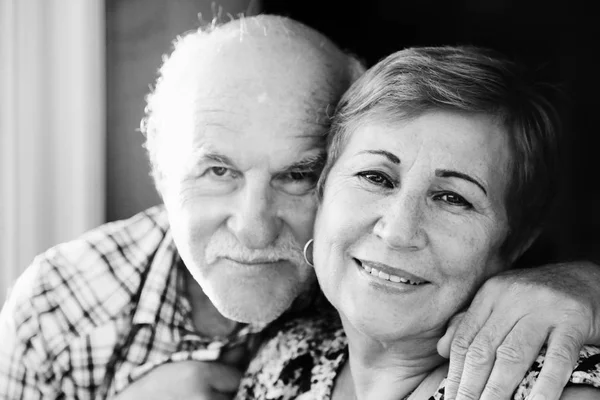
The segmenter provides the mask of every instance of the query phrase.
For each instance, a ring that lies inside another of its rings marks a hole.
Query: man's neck
[[[199,285],[194,279],[189,272],[185,268],[185,283],[187,294],[192,310],[192,319],[197,332],[201,335],[207,337],[226,337],[234,332],[239,323],[225,317],[218,311]]]
[[[399,341],[392,343],[385,343],[373,340],[356,330],[344,320],[344,328],[348,338],[349,350],[349,361],[344,368],[353,385],[355,396],[358,400],[374,398],[396,400],[403,399],[415,390],[432,372],[445,363],[445,359],[438,355],[436,348],[437,338],[428,339]]]

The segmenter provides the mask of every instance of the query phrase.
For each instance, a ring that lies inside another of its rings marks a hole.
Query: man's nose
[[[379,236],[390,248],[409,250],[418,250],[425,247],[428,240],[424,225],[426,209],[426,205],[424,199],[420,196],[407,193],[401,193],[397,196],[394,196],[390,201],[387,207],[383,208],[382,212],[373,229],[375,235]]]
[[[254,184],[247,185],[239,193],[239,197],[236,203],[236,207],[228,221],[228,227],[236,236],[240,243],[249,248],[254,249],[259,249],[264,248],[270,245],[276,240],[280,233],[283,223],[278,213],[278,208],[276,202],[276,194],[269,184]]]

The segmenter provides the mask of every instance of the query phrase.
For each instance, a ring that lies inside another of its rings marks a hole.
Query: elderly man
[[[321,34],[297,22],[281,17],[265,15],[233,21],[189,34],[177,41],[174,51],[161,68],[154,91],[149,95],[144,127],[153,175],[165,205],[149,209],[127,220],[106,224],[71,242],[59,245],[37,257],[15,286],[0,318],[0,399],[71,398],[105,398],[117,394],[121,398],[227,398],[237,387],[240,372],[268,323],[276,330],[277,319],[317,310],[319,297],[313,272],[302,256],[302,247],[310,237],[317,203],[313,192],[323,161],[323,146],[329,118],[341,93],[364,71],[360,63]],[[453,335],[452,352],[454,392],[460,382],[459,398],[507,398],[549,335],[548,359],[538,392],[550,398],[558,397],[582,342],[600,342],[600,292],[600,275],[592,264],[547,266],[547,273],[519,271],[489,280],[460,325],[458,320],[440,344],[440,351],[448,354]],[[571,281],[553,279],[552,271],[568,268]]]

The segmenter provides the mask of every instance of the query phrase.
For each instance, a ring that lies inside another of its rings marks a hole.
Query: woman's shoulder
[[[567,384],[568,388],[576,389],[580,385],[584,385],[588,388],[592,387],[598,389],[600,395],[600,347],[592,346],[584,346],[580,352],[578,360]],[[546,358],[545,347],[539,355],[516,390],[513,399],[526,399],[534,385],[543,367]]]
[[[242,380],[237,399],[291,399],[309,390],[315,382],[314,372],[334,379],[338,361],[343,358],[346,351],[346,338],[338,318],[321,315],[310,318],[299,318],[291,320],[279,325],[273,334],[261,346],[249,366]]]

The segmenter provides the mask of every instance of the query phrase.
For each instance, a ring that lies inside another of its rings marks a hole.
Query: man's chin
[[[238,298],[232,299],[231,296],[225,298],[217,298],[212,300],[214,305],[221,314],[227,318],[241,323],[258,324],[267,324],[273,321],[283,314],[291,305],[293,299],[266,299],[253,297],[247,298]]]
[[[269,323],[279,317],[289,308],[296,297],[304,286],[293,271],[291,266],[281,266],[277,268],[270,268],[260,269],[252,268],[240,269],[239,267],[231,268],[223,267],[206,278],[200,285],[213,304],[222,315],[230,319],[244,323],[261,324]]]

